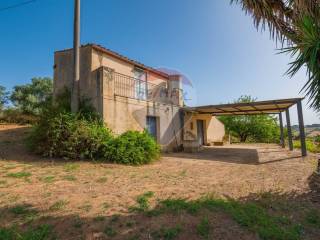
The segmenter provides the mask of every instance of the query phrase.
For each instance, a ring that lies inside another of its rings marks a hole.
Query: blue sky
[[[269,37],[269,33],[262,33],[254,28],[250,17],[246,16],[239,6],[229,6],[229,0],[214,1],[210,0],[133,0],[82,0],[81,43],[97,43],[156,68],[164,67],[177,70],[187,75],[194,85],[191,96],[193,105],[215,104],[231,102],[241,95],[248,94],[263,100],[304,96],[298,93],[306,80],[305,74],[302,72],[292,79],[284,75],[290,60],[289,56],[277,54],[276,45]],[[27,83],[34,76],[53,76],[53,51],[72,47],[73,9],[73,0],[38,0],[33,3],[21,7],[0,12],[0,27],[1,31],[0,46],[1,55],[0,62],[0,84],[10,89],[14,85]],[[304,103],[305,124],[320,123],[319,118],[312,110],[308,109]],[[0,8],[24,1],[25,0],[1,0]],[[293,124],[297,123],[296,111],[294,107],[291,112]]]

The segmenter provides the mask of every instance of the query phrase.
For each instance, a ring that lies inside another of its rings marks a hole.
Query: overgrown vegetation
[[[245,115],[237,116],[222,116],[218,118],[223,122],[228,133],[232,135],[237,141],[244,142],[257,142],[274,143],[278,143],[280,136],[279,129],[276,118],[270,115]],[[239,103],[248,103],[253,102],[256,100],[250,96],[242,96],[234,102]]]
[[[9,228],[0,228],[0,240],[51,240],[55,239],[55,237],[52,231],[52,227],[48,225],[42,225],[34,229],[30,228],[26,231],[22,232],[13,227]]]
[[[316,153],[320,153],[320,145],[312,140],[311,139],[307,139],[306,142],[306,147],[308,152]],[[295,148],[299,148],[300,150],[301,146],[301,142],[298,140],[294,140],[293,143],[293,147]]]
[[[79,113],[71,113],[70,108],[70,93],[66,91],[57,97],[53,104],[48,104],[43,110],[38,122],[33,128],[27,142],[31,150],[39,154],[49,157],[61,157],[67,159],[81,159],[102,160],[124,164],[139,165],[149,163],[159,157],[159,147],[152,137],[146,132],[129,131],[119,136],[114,136],[110,130],[105,125],[98,115],[90,105],[88,100],[82,100]]]
[[[233,220],[237,222],[241,226],[246,228],[258,234],[261,239],[293,240],[297,240],[300,239],[302,232],[302,226],[298,224],[283,222],[280,217],[272,215],[263,207],[257,203],[251,202],[242,203],[234,200],[226,200],[206,197],[196,200],[189,201],[182,199],[168,199],[161,201],[158,209],[150,210],[157,214],[170,213],[176,214],[179,213],[186,212],[193,215],[197,215],[205,210],[212,212],[221,211],[231,216]],[[207,239],[210,231],[210,226],[208,218],[204,217],[199,223],[197,227],[197,232],[202,238]],[[310,214],[309,221],[316,224],[317,224],[318,218]]]

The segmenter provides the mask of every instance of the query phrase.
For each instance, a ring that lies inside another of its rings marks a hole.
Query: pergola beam
[[[261,113],[274,114],[278,114],[278,113],[286,110],[284,108],[280,109],[276,109],[272,108],[268,109],[259,109],[255,110],[255,109],[246,110],[242,110],[240,109],[236,111],[223,110],[220,108],[214,108],[220,111],[209,111],[211,112],[206,111],[198,110],[199,113],[206,114],[214,114],[212,115],[219,114],[226,114],[249,113],[253,112],[253,113],[257,112]]]

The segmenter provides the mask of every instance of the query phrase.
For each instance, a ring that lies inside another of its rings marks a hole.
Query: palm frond
[[[295,60],[291,62],[287,74],[292,77],[305,65],[307,69],[307,81],[301,91],[305,92],[309,98],[309,106],[320,112],[320,0],[231,0],[231,3],[240,4],[245,12],[253,18],[255,27],[265,30],[267,25],[271,37],[277,41],[279,40],[283,43],[287,40],[289,44],[287,48],[282,45],[282,53],[289,53]]]

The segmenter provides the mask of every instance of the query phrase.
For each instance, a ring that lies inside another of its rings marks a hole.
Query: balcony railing
[[[143,100],[149,100],[154,99],[155,94],[154,94],[156,90],[161,90],[161,85],[157,84],[155,84],[142,80],[118,73],[113,73],[114,79],[114,89],[115,95],[136,99]]]

